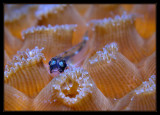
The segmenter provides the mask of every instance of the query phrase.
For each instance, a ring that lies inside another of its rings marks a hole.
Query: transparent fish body
[[[55,59],[59,62],[59,60],[65,60],[65,62],[67,65],[66,69],[67,68],[69,67],[70,69],[73,65],[74,67],[73,62],[73,57],[79,53],[85,46],[88,40],[89,40],[88,37],[88,32],[86,32],[83,38],[82,42],[81,42],[78,44],[67,50],[52,58],[52,59],[50,60]],[[56,66],[52,69],[51,70],[51,65],[50,68],[50,74],[52,71],[56,71],[54,72],[58,71],[58,65]],[[50,61],[49,64],[50,65]]]

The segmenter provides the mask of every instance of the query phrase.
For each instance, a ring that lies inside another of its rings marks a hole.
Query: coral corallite
[[[155,12],[156,5],[152,4],[143,5],[133,4],[80,4],[47,4],[43,5],[21,4],[4,4],[4,68],[4,111],[156,111],[156,43]],[[63,59],[67,66],[62,72],[57,69],[65,64],[57,60],[53,64],[53,73],[50,73],[50,68],[49,63],[55,56],[59,59]]]

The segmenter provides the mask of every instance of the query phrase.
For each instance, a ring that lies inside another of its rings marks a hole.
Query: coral
[[[156,43],[155,12],[156,5],[152,4],[83,4],[34,4],[4,4],[4,66],[4,111],[156,111],[156,105]],[[63,72],[55,71],[50,74],[49,61],[56,56],[61,59],[64,59],[67,65]]]

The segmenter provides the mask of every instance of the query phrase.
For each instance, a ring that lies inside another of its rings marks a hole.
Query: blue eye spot
[[[63,62],[59,62],[59,64],[61,67],[65,67],[64,66]]]
[[[51,65],[57,64],[56,63],[56,61],[52,61]]]

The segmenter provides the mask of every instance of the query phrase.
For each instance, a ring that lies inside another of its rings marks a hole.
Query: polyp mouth
[[[67,78],[65,82],[61,85],[61,89],[62,93],[66,96],[64,97],[75,98],[76,96],[77,95],[80,93],[76,90],[80,87],[79,86],[78,82],[73,80],[69,78]]]
[[[66,103],[68,105],[74,104],[76,103],[86,96],[90,93],[92,93],[91,86],[92,88],[92,83],[89,77],[89,76],[88,72],[84,70],[81,68],[73,68],[75,69],[71,68],[73,69],[68,69],[63,72],[65,73],[59,74],[61,75],[56,78],[55,77],[55,81],[53,85],[52,85],[54,89],[58,90],[59,96],[59,98],[63,99],[64,103]]]

